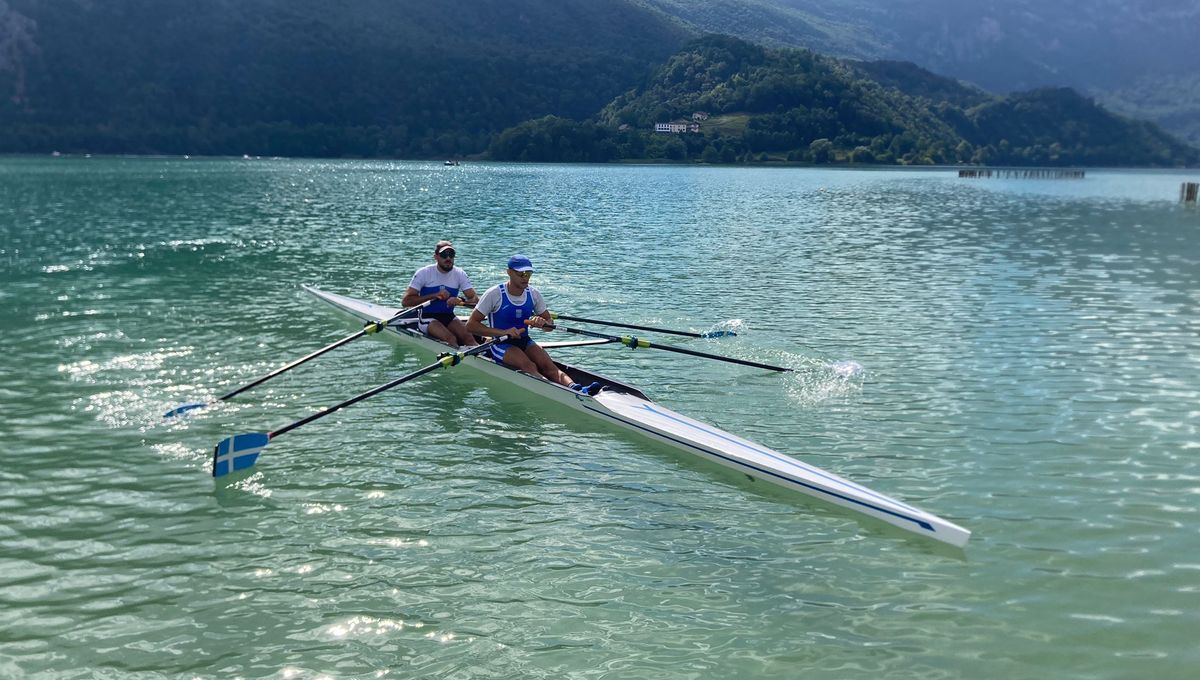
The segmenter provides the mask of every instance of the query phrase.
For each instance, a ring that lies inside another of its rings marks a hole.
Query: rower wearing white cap
[[[528,257],[518,254],[509,258],[507,265],[508,281],[489,288],[480,298],[466,325],[467,331],[478,336],[495,337],[507,335],[514,339],[493,346],[490,350],[494,358],[506,365],[531,374],[540,374],[548,380],[587,394],[596,394],[601,384],[594,383],[585,387],[573,382],[570,377],[558,368],[546,351],[529,336],[528,328],[542,328],[547,331],[553,325],[551,316],[540,292],[529,283],[534,270]]]
[[[473,304],[476,300],[476,293],[466,273],[455,265],[456,250],[450,241],[442,240],[435,245],[434,263],[417,270],[411,280],[401,303],[405,307],[412,307],[428,301],[428,305],[418,311],[418,329],[427,335],[453,346],[473,346],[478,344],[455,314],[453,309],[460,304]]]

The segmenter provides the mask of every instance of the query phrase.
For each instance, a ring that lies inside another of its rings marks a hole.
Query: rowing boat
[[[862,514],[926,537],[961,548],[968,542],[970,531],[951,522],[814,466],[671,410],[653,401],[638,389],[608,377],[562,362],[555,363],[579,384],[601,383],[603,389],[594,396],[580,393],[533,375],[512,369],[481,353],[463,359],[463,364],[500,380],[512,383],[557,403],[605,422],[752,476]],[[394,317],[400,309],[305,286],[307,293],[362,321],[375,321]],[[386,332],[404,344],[436,354],[454,349],[419,332],[413,319],[402,319],[389,325]],[[566,343],[541,343],[546,347],[604,344],[607,340],[586,340]]]

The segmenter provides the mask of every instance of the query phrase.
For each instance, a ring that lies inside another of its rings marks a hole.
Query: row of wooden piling
[[[1085,179],[1085,170],[1081,169],[1059,168],[968,168],[958,170],[958,177],[963,178],[1009,178],[1032,179]]]
[[[958,178],[1010,178],[1033,179],[1085,179],[1085,171],[1081,169],[1037,168],[964,168],[958,170]],[[1200,200],[1200,182],[1183,182],[1180,189],[1180,202],[1187,204],[1197,204]]]

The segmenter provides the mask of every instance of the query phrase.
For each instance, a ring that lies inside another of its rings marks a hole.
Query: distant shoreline
[[[818,164],[802,161],[773,160],[744,163],[707,163],[700,161],[680,161],[661,159],[624,159],[601,163],[580,162],[505,161],[486,159],[459,160],[457,166],[444,166],[445,159],[429,158],[286,156],[251,156],[217,155],[65,153],[0,153],[1,158],[50,159],[204,160],[258,161],[338,161],[428,163],[446,167],[467,167],[478,164],[553,166],[579,165],[596,166],[671,166],[695,168],[775,168],[784,169],[807,168],[816,169],[925,171],[932,170],[955,171],[968,169],[1009,170],[1033,170],[1148,171],[1167,173],[1200,170],[1200,166],[1085,166],[940,164],[918,165],[851,163],[832,163]]]

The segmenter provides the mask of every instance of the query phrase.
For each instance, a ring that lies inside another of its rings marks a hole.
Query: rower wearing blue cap
[[[490,347],[493,358],[507,366],[532,374],[540,374],[548,380],[587,394],[597,394],[601,383],[594,383],[585,387],[573,382],[569,376],[559,369],[547,352],[529,336],[528,329],[532,327],[550,331],[552,319],[541,293],[529,284],[534,268],[529,258],[518,253],[509,258],[507,264],[508,281],[489,288],[480,298],[467,323],[467,330],[475,335],[489,337],[510,336],[511,340]]]

